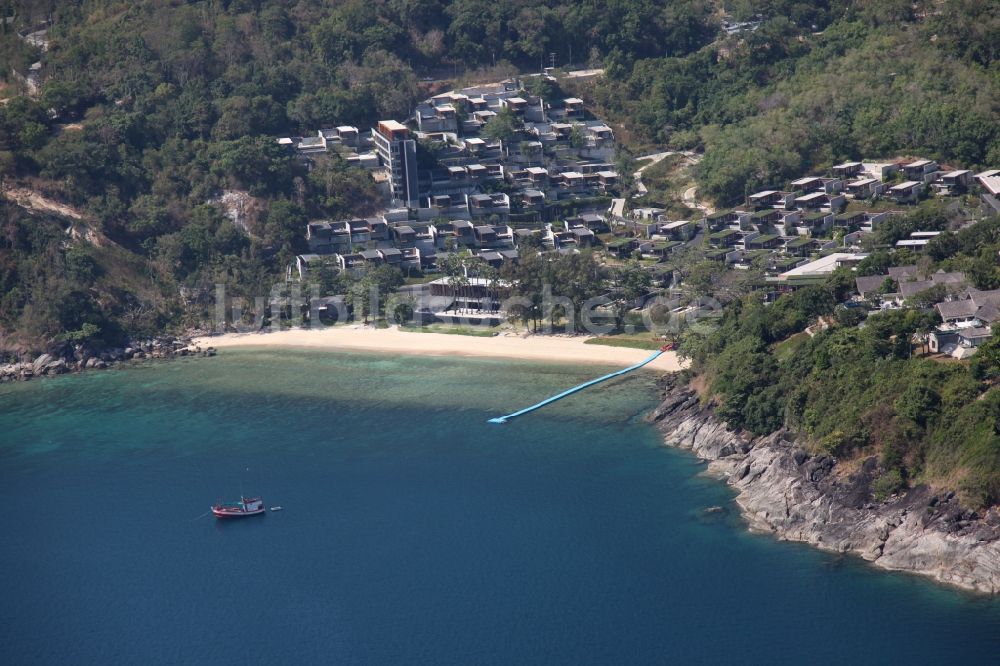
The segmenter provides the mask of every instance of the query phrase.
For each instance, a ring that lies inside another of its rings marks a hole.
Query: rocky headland
[[[21,381],[37,378],[87,370],[96,370],[153,359],[163,359],[190,356],[214,356],[216,352],[213,347],[197,345],[190,336],[160,336],[154,338],[130,342],[127,346],[99,349],[86,344],[57,343],[51,344],[45,353],[33,355],[18,354],[23,359],[0,364],[0,382]]]
[[[796,444],[793,435],[782,430],[756,439],[728,429],[709,407],[703,406],[696,391],[667,378],[662,402],[649,417],[663,433],[667,445],[687,449],[708,462],[708,471],[722,477],[737,493],[736,500],[751,529],[772,533],[779,538],[808,543],[825,550],[858,555],[881,568],[923,575],[960,588],[988,594],[1000,594],[1000,513],[995,506],[984,514],[962,507],[953,492],[937,492],[922,484],[878,502],[870,489],[878,471],[875,457],[849,466],[828,455],[812,455]]]

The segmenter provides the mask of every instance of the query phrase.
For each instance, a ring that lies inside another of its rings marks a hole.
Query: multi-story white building
[[[409,129],[404,125],[394,120],[379,121],[377,128],[372,129],[373,144],[381,164],[386,168],[393,205],[414,208],[419,206],[419,198],[417,174],[416,141],[409,136]]]

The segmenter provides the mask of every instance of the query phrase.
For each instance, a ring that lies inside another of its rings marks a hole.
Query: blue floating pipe
[[[591,386],[638,369],[646,365],[654,360],[664,352],[667,348],[661,348],[641,362],[626,368],[600,377],[589,381],[569,389],[536,404],[507,415],[490,419],[488,423],[503,424],[509,420],[536,410],[586,388]]]

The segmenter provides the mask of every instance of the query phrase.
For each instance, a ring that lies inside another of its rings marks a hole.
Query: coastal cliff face
[[[865,461],[857,470],[847,474],[832,456],[810,454],[795,445],[784,431],[753,439],[727,429],[711,410],[702,406],[694,390],[674,384],[672,377],[667,383],[663,401],[649,417],[663,433],[668,445],[687,449],[709,462],[709,471],[723,477],[738,493],[736,500],[752,529],[770,532],[785,540],[805,542],[829,551],[856,554],[882,568],[930,576],[936,580],[970,590],[992,594],[1000,594],[1000,514],[995,507],[983,516],[962,507],[953,493],[937,494],[926,486],[917,486],[882,502],[874,501],[871,490],[877,467],[875,458]]]

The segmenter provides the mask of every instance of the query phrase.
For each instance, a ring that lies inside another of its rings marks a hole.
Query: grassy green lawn
[[[471,336],[476,337],[495,337],[498,333],[498,329],[494,327],[475,328],[469,327],[459,327],[440,325],[429,325],[427,326],[400,326],[399,331],[418,333],[434,333]]]
[[[586,340],[584,344],[590,344],[617,347],[622,347],[651,350],[656,350],[663,346],[667,342],[647,332],[629,334],[625,333],[605,336],[600,336]]]
[[[425,284],[442,277],[439,273],[434,275],[426,275],[418,277],[406,277],[403,284],[408,285]]]
[[[803,332],[794,335],[780,342],[774,344],[773,349],[774,354],[780,363],[792,358],[797,350],[809,337],[807,333]]]
[[[891,210],[900,209],[900,205],[887,198],[880,198],[872,202],[865,200],[864,201],[850,200],[845,208],[845,212],[849,213],[856,212],[883,212]]]

